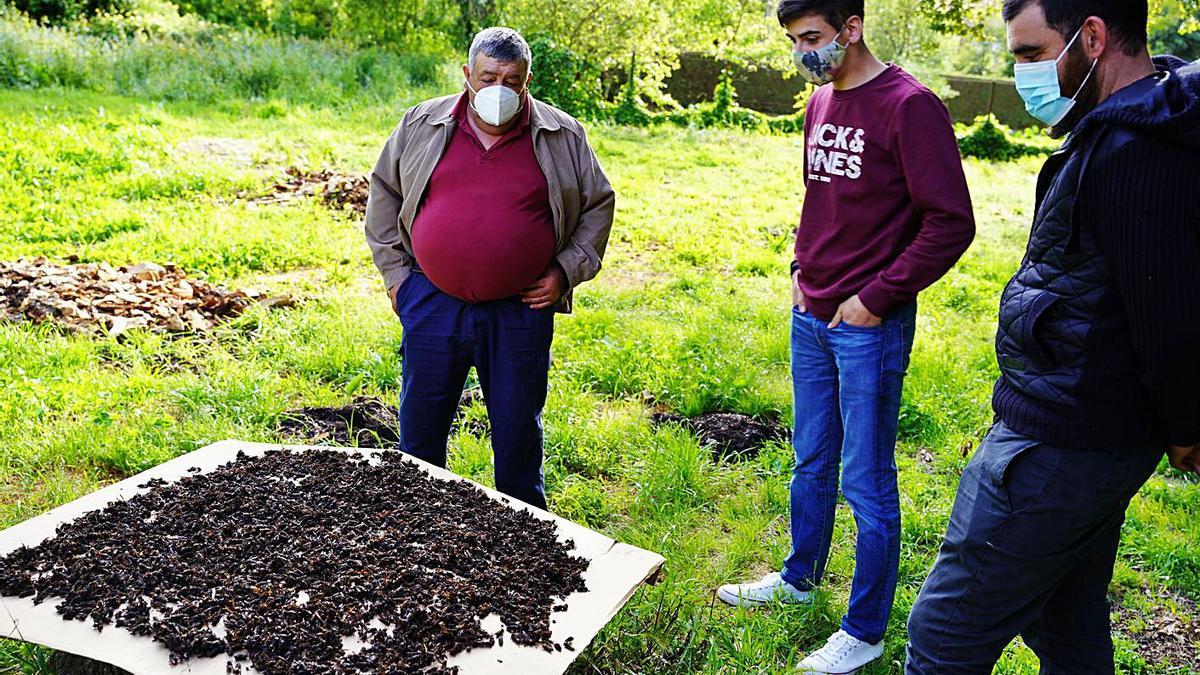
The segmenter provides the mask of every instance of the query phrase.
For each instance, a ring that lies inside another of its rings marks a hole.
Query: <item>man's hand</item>
[[[1168,455],[1172,466],[1180,471],[1196,473],[1200,477],[1200,445],[1187,447],[1177,446],[1171,446],[1168,450]]]
[[[803,313],[807,312],[804,296],[799,284],[799,278],[802,271],[798,270],[792,274],[792,294],[793,306]]]
[[[387,290],[391,302],[391,306],[395,309],[396,303],[396,298],[399,290],[402,284],[397,284]]]
[[[882,318],[875,316],[864,305],[856,294],[841,304],[828,327],[831,329],[835,328],[843,322],[856,327],[875,327],[882,324]]]
[[[547,309],[554,306],[565,294],[567,290],[567,279],[558,265],[552,263],[533,284],[521,292],[522,301],[532,309],[538,310]]]

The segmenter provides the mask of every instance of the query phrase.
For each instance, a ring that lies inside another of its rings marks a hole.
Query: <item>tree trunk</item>
[[[465,44],[469,45],[477,32],[493,25],[497,18],[498,13],[497,0],[458,0],[460,11],[460,27]]]

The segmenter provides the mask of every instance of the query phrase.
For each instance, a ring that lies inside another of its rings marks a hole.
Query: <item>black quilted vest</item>
[[[1053,445],[1086,450],[1141,451],[1164,447],[1156,436],[1151,411],[1120,399],[1138,388],[1137,366],[1125,316],[1107,264],[1076,200],[1090,161],[1096,153],[1123,142],[1137,142],[1133,131],[1099,124],[1081,137],[1072,137],[1044,166],[1038,178],[1036,211],[1025,258],[1002,294],[995,348],[1001,373],[992,401],[998,417],[1016,431]]]

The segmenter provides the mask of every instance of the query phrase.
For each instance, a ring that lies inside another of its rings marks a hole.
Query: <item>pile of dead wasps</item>
[[[582,576],[589,562],[572,554],[573,542],[559,542],[554,524],[500,504],[469,483],[432,478],[396,453],[376,453],[368,458],[335,451],[278,451],[257,458],[244,455],[210,473],[193,475],[170,484],[156,480],[141,486],[149,490],[60,526],[55,537],[0,559],[0,595],[62,600],[56,608],[65,619],[91,620],[98,631],[112,624],[163,643],[176,661],[227,654],[230,672],[240,672],[247,660],[261,673],[452,673],[447,657],[474,647],[492,647],[505,636],[486,632],[480,622],[492,613],[500,616],[513,643],[551,650],[572,649],[571,641],[554,643],[550,629],[551,615],[572,592],[587,590]],[[361,650],[345,649],[344,637],[358,639]]]

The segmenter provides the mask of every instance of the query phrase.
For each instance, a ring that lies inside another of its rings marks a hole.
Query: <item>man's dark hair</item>
[[[1147,46],[1148,0],[1005,0],[1003,8],[1003,18],[1005,22],[1010,22],[1030,5],[1041,5],[1048,25],[1069,40],[1089,17],[1096,16],[1103,20],[1121,47],[1124,53],[1131,56],[1137,55]]]
[[[828,23],[835,28],[840,29],[848,19],[854,16],[864,17],[864,0],[780,0],[777,10],[777,17],[781,26],[786,27],[788,23],[802,17],[815,14],[820,16]]]

